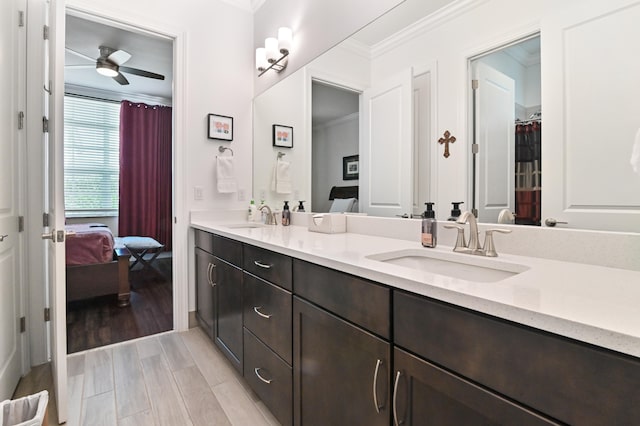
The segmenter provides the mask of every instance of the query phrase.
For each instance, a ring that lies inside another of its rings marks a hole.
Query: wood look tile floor
[[[257,396],[247,387],[242,378],[199,328],[193,328],[184,332],[171,332],[69,355],[68,359],[69,425],[167,425],[171,426],[194,425],[209,425],[266,426],[279,424]]]

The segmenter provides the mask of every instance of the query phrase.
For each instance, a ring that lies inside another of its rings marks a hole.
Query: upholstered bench
[[[153,263],[162,251],[164,249],[164,245],[150,237],[130,236],[118,237],[116,240],[116,245],[120,245],[126,247],[135,259],[135,260],[129,267],[130,270],[139,263],[142,265],[143,269],[148,268],[152,269],[161,275],[163,275],[159,269],[153,266]],[[147,253],[151,254],[151,258],[145,259],[144,257]]]

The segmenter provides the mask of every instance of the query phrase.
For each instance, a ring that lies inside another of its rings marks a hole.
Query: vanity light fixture
[[[270,37],[265,40],[265,46],[256,49],[256,69],[260,72],[259,76],[260,76],[270,69],[280,72],[286,68],[288,60],[287,58],[291,49],[293,36],[291,28],[281,27],[278,31],[278,38]]]

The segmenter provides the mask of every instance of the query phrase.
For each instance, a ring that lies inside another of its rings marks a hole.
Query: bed
[[[123,246],[117,246],[111,230],[105,225],[97,223],[80,224],[66,225],[64,229],[68,232],[65,243],[66,261],[66,280],[67,302],[71,302],[95,297],[113,294],[117,295],[117,302],[120,307],[128,306],[130,297],[129,274],[129,266],[130,252]]]
[[[359,186],[333,186],[330,191],[329,199],[332,203],[329,212],[333,213],[336,212],[358,212],[359,210],[358,202]]]

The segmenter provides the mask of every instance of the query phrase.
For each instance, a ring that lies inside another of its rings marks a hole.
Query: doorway
[[[73,353],[173,329],[173,258],[171,250],[173,191],[158,191],[153,187],[157,179],[145,175],[145,169],[160,169],[161,178],[172,187],[172,98],[173,40],[135,28],[68,11],[66,16],[64,128],[65,172],[65,221],[78,235],[67,237],[67,353]],[[113,255],[102,267],[119,273],[106,281],[117,282],[117,293],[99,288],[102,282],[91,291],[72,296],[69,288],[96,275],[85,259],[70,259],[70,244],[79,237],[88,239],[97,234],[100,241],[113,242],[113,247],[108,249]],[[147,134],[135,143],[145,140],[164,140],[164,146],[147,145],[140,155],[128,150],[124,144],[132,135]],[[127,256],[126,269],[119,265],[124,254],[132,251],[139,256]],[[105,75],[97,70],[103,64],[112,74]],[[158,117],[144,118],[146,110],[152,114],[159,113]],[[164,211],[155,219],[148,218],[157,211]],[[164,193],[156,198],[153,191]],[[145,239],[133,241],[133,236]],[[150,122],[161,122],[150,127]]]

